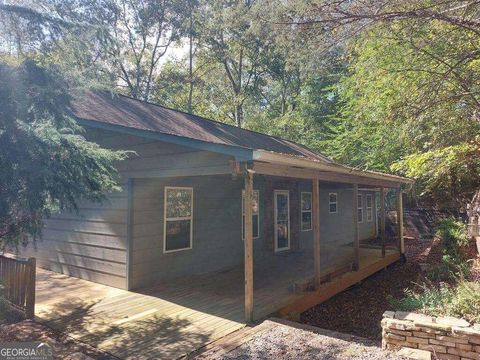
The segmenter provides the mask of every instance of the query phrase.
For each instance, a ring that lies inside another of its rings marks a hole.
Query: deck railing
[[[35,296],[36,262],[36,258],[24,258],[11,254],[4,253],[0,255],[0,282],[4,289],[4,295],[6,299],[11,305],[24,313],[26,318],[30,319],[34,318]]]

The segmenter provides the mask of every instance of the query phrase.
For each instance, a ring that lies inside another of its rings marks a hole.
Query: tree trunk
[[[241,128],[243,124],[243,106],[240,104],[235,106],[235,113],[234,111],[235,117],[235,122],[237,127]]]
[[[193,79],[193,13],[192,9],[190,9],[190,13],[189,36],[189,86],[188,103],[187,105],[188,113],[193,113],[192,99],[193,93],[193,86],[194,88]]]

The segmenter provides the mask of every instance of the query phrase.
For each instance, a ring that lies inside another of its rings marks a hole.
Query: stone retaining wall
[[[393,350],[405,347],[414,349],[425,350],[431,352],[434,358],[452,360],[475,359],[480,360],[480,324],[472,325],[465,320],[452,317],[432,317],[420,314],[397,311],[398,312],[388,311],[383,314],[382,324],[382,344],[383,348]]]

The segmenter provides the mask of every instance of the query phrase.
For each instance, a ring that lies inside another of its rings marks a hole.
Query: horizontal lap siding
[[[241,239],[241,193],[243,186],[242,178],[234,179],[230,176],[202,176],[198,177],[159,179],[136,179],[134,187],[134,219],[133,236],[134,240],[133,265],[133,287],[140,287],[170,278],[214,271],[239,264],[243,258],[243,243]],[[192,187],[194,196],[192,249],[169,253],[163,253],[164,199],[164,192],[165,186],[183,186]]]
[[[224,170],[229,168],[229,158],[215,154],[134,136],[120,134],[103,130],[87,128],[86,137],[104,147],[131,151],[127,160],[116,163],[122,184],[122,191],[107,195],[106,201],[99,203],[81,202],[79,213],[68,213],[56,214],[46,221],[41,239],[20,250],[23,254],[37,257],[39,266],[70,275],[121,288],[126,288],[127,260],[127,227],[128,205],[126,186],[127,178],[176,175],[193,171],[201,173],[208,169]],[[138,262],[139,256],[136,257],[138,270],[151,274],[156,271],[160,259],[155,248],[161,237],[163,226],[158,217],[163,218],[163,213],[159,213],[159,207],[163,207],[163,199],[155,196],[155,189],[149,194],[146,187],[142,193],[143,198],[134,218],[137,222],[133,230],[134,240],[134,248],[143,260]],[[199,219],[203,221],[200,214]]]
[[[62,273],[121,288],[126,288],[126,231],[127,197],[125,191],[107,195],[107,200],[100,204],[83,201],[79,205],[79,213],[73,213],[67,212],[53,215],[50,219],[46,220],[41,238],[35,242],[29,243],[27,247],[20,250],[23,254],[36,257],[38,266]]]

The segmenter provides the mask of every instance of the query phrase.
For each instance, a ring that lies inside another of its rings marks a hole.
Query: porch
[[[51,327],[121,358],[177,358],[245,326],[244,279],[244,266],[237,266],[224,271],[192,276],[162,283],[136,292],[127,291],[39,269],[37,280],[37,318]],[[344,267],[340,268],[324,259],[322,270],[322,285],[316,292],[300,286],[313,276],[313,257],[310,251],[298,252],[289,256],[278,256],[273,263],[255,262],[254,301],[254,318],[258,320],[278,311],[284,315],[301,310],[312,302],[321,302],[400,258],[397,250],[387,250],[384,258],[380,250],[360,247],[360,271],[350,271]],[[344,263],[351,261],[351,249],[344,249]],[[339,260],[340,252],[334,261]]]

